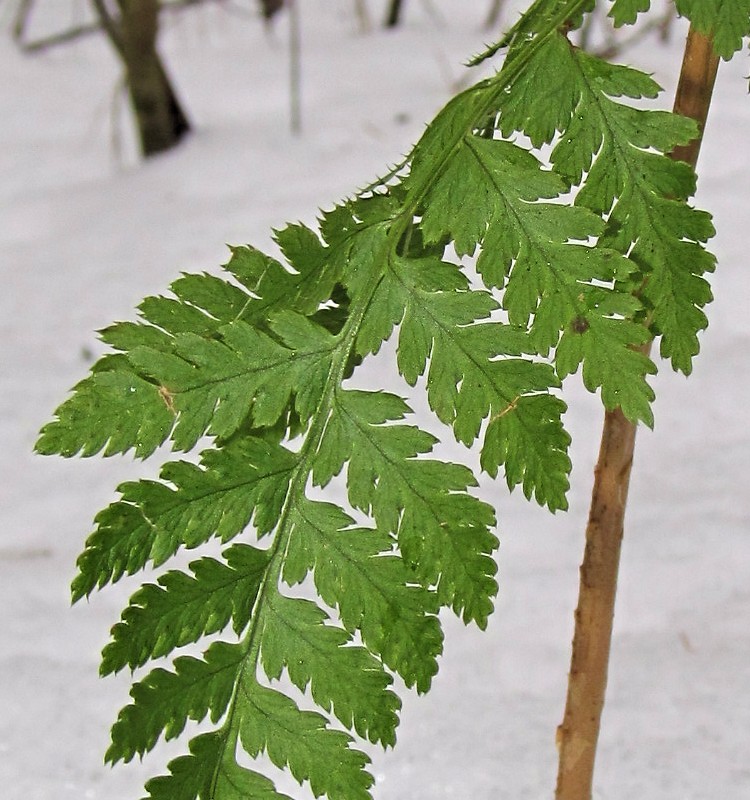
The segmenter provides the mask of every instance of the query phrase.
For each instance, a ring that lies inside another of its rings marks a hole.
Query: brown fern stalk
[[[564,719],[558,730],[559,768],[555,800],[591,800],[595,756],[606,689],[618,572],[625,513],[637,426],[627,420],[620,409],[606,411],[587,527],[584,557],[580,572],[579,601],[575,616],[575,629]],[[688,145],[676,148],[669,156],[696,166],[718,65],[710,38],[691,27],[688,36],[674,106],[674,112],[692,118],[699,123],[700,135]]]

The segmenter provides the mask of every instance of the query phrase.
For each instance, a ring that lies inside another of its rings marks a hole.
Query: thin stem
[[[101,26],[120,56],[124,59],[124,51],[125,47],[121,24],[121,20],[115,20],[110,14],[104,0],[91,0],[93,6],[97,14]]]
[[[669,156],[675,160],[685,161],[694,167],[697,163],[717,72],[719,59],[714,52],[711,38],[700,33],[691,27],[689,31],[674,106],[675,113],[694,119],[699,125],[700,135],[687,145],[675,148]]]
[[[629,484],[637,426],[627,420],[620,409],[606,412],[587,528],[585,552],[580,572],[579,603],[575,615],[575,628],[565,716],[558,730],[559,764],[556,800],[590,800],[597,743],[605,697],[620,554]],[[700,128],[700,135],[687,146],[676,148],[669,157],[696,165],[718,65],[711,39],[690,27],[674,107],[674,112],[696,119]]]

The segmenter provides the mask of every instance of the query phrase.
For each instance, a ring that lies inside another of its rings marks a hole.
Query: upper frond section
[[[640,295],[649,311],[655,333],[661,336],[661,354],[671,359],[673,367],[687,373],[699,348],[697,333],[708,324],[702,309],[712,297],[704,274],[713,270],[714,259],[702,246],[714,233],[709,215],[689,207],[685,202],[695,189],[695,178],[691,167],[666,156],[675,146],[689,142],[698,132],[692,120],[664,112],[634,108],[615,99],[618,95],[637,96],[646,89],[644,75],[623,67],[613,66],[578,51],[571,53],[573,68],[570,74],[579,101],[569,127],[551,155],[556,169],[573,183],[580,181],[583,170],[588,172],[583,188],[576,197],[576,203],[608,216],[606,231],[601,243],[626,254],[638,268],[623,286]]]
[[[584,14],[594,9],[596,0],[535,0],[518,19],[516,23],[495,43],[487,47],[484,51],[473,57],[467,62],[468,66],[475,66],[497,54],[501,49],[509,48],[507,61],[512,61],[514,55],[519,51],[528,51],[529,45],[539,39],[543,40],[552,33],[562,27],[573,29],[580,27]]]
[[[750,0],[674,0],[679,14],[688,18],[699,31],[711,35],[716,53],[726,60],[730,59],[734,53],[742,48],[743,39],[750,35]]]
[[[415,158],[449,140],[455,140],[453,155],[426,191],[427,201],[419,224],[427,243],[450,239],[459,255],[478,252],[477,267],[486,285],[503,289],[502,304],[513,326],[530,330],[521,352],[548,355],[570,327],[611,331],[607,359],[614,369],[601,371],[594,362],[601,352],[592,348],[579,350],[591,388],[600,389],[608,407],[622,384],[632,385],[641,400],[624,404],[632,419],[651,420],[648,399],[653,396],[645,378],[653,369],[647,357],[633,358],[631,350],[648,338],[648,332],[632,322],[643,307],[628,288],[637,265],[616,249],[595,243],[607,229],[600,216],[604,210],[561,202],[573,182],[545,169],[531,153],[511,142],[490,138],[468,122],[477,115],[483,89],[462,94],[437,119],[416,150]],[[549,105],[557,111],[540,123],[525,116],[530,106],[529,95],[547,92],[549,65],[571,58],[565,37],[556,37],[537,52],[533,69],[502,102],[498,124],[506,134],[519,127],[539,143],[550,140],[568,121],[578,101],[569,86],[562,92],[565,77],[556,76],[561,100]],[[401,339],[404,351],[415,350],[414,343],[487,336],[500,329],[496,327],[444,333],[441,337],[409,324],[406,316],[402,327],[412,332]],[[529,392],[548,389],[554,378],[541,385],[542,372],[537,366],[525,365],[526,378],[537,377],[518,392],[502,391],[501,382],[484,379],[480,385],[493,386],[495,398],[505,398],[505,408],[514,408],[515,398]],[[524,475],[527,490],[533,486],[535,473],[511,464],[506,475]],[[498,360],[484,370],[498,373],[521,367],[521,362],[504,363]],[[552,506],[561,507],[564,484],[559,482]],[[518,352],[498,347],[484,358]],[[518,448],[493,448],[492,453],[522,453]],[[436,306],[428,316],[439,320],[446,312]],[[432,296],[431,303],[446,306],[446,297]],[[461,359],[450,359],[453,374],[460,369]],[[388,284],[388,296],[394,309],[394,289]],[[477,399],[473,381],[465,393]],[[565,365],[557,364],[561,377],[570,371]],[[556,450],[564,450],[563,438],[558,436]],[[581,166],[579,181],[594,155],[589,154],[589,163]],[[557,459],[557,474],[566,458]],[[457,435],[463,439],[466,435],[458,426]],[[471,423],[476,437],[477,419]]]
[[[575,208],[587,208],[606,223],[603,231],[589,230],[599,240],[591,257],[599,258],[598,252],[615,251],[629,258],[603,279],[614,282],[603,321],[591,319],[591,309],[575,313],[602,330],[610,328],[612,316],[651,324],[653,335],[661,336],[660,351],[679,370],[689,373],[694,355],[699,351],[697,334],[707,323],[702,309],[712,297],[704,275],[713,269],[713,258],[702,245],[714,233],[708,214],[689,208],[686,201],[695,191],[695,177],[691,167],[668,156],[674,148],[693,140],[699,134],[694,121],[663,111],[641,108],[620,99],[656,98],[661,88],[648,76],[631,68],[608,63],[572,47],[563,34],[557,34],[534,52],[528,67],[502,102],[497,124],[504,135],[520,129],[536,144],[556,141],[550,158],[555,174],[563,178],[566,188],[576,187]],[[532,97],[548,90],[550,65],[555,63],[554,86],[556,101],[545,106],[534,104]],[[636,346],[641,335],[627,337],[627,325],[613,340]],[[602,295],[598,286],[587,290],[598,304]],[[611,396],[619,390],[602,385],[603,393]],[[598,285],[603,274],[592,273],[591,278]],[[637,365],[623,353],[623,364]],[[634,305],[636,296],[644,303],[641,309]],[[644,401],[648,393],[642,382],[641,395]],[[567,267],[558,274],[571,274]]]

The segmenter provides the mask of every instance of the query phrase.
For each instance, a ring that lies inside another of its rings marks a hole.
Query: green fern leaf
[[[128,365],[119,361],[101,366],[111,366],[116,368],[100,369],[74,387],[72,396],[55,411],[56,419],[44,426],[36,446],[37,453],[46,454],[59,454],[66,457],[77,455],[88,457],[103,451],[103,455],[108,456],[134,449],[137,456],[143,458],[149,456],[167,439],[174,424],[174,416],[165,397],[159,392],[159,387],[137,375]]]
[[[116,672],[127,666],[131,669],[141,666],[150,659],[169,654],[176,648],[197,641],[203,636],[221,631],[231,622],[235,633],[240,635],[249,623],[252,609],[268,562],[267,553],[245,544],[237,544],[223,552],[226,564],[209,557],[190,563],[191,577],[178,570],[171,571],[159,578],[158,585],[146,584],[133,595],[120,621],[111,631],[112,640],[103,650],[100,672],[104,675]]]
[[[179,657],[174,662],[174,673],[157,667],[144,680],[132,686],[131,695],[134,702],[122,709],[111,731],[112,741],[106,756],[107,762],[114,763],[120,760],[127,762],[137,755],[141,756],[152,749],[162,734],[168,740],[180,736],[188,720],[201,721],[208,715],[215,724],[223,716],[232,697],[237,672],[245,655],[242,647],[221,642],[214,642],[201,659],[188,656]]]
[[[180,757],[169,763],[170,774],[152,779],[145,785],[149,795],[145,800],[206,800],[215,797],[225,800],[245,800],[249,797],[259,800],[291,800],[288,796],[278,793],[271,781],[254,771],[243,768],[232,758],[225,758],[224,737],[219,733],[207,733],[194,738],[190,743],[190,755]]]
[[[650,0],[615,0],[608,14],[613,20],[615,26],[630,25],[635,23],[639,13],[647,12],[651,4]]]
[[[529,62],[522,74],[513,84],[511,91],[505,92],[498,105],[501,112],[496,119],[497,128],[505,138],[511,138],[515,131],[523,130],[535,148],[552,141],[558,131],[564,131],[576,106],[576,96],[570,89],[567,70],[560,68],[568,58],[569,43],[564,36],[553,36],[530,55]]]
[[[694,122],[665,112],[637,109],[613,100],[614,96],[652,96],[657,89],[644,75],[624,67],[611,65],[580,52],[571,53],[571,79],[580,100],[567,131],[551,155],[556,170],[572,183],[579,182],[583,170],[589,173],[575,203],[609,216],[603,244],[627,254],[638,267],[625,284],[633,291],[640,291],[652,315],[655,332],[661,335],[661,354],[672,359],[673,368],[689,373],[693,356],[698,352],[697,332],[707,324],[702,309],[712,296],[703,275],[713,269],[713,257],[700,247],[714,232],[707,214],[688,208],[683,201],[694,192],[694,175],[689,166],[645,149],[650,148],[666,153],[696,136]]]
[[[604,318],[582,319],[563,334],[557,352],[557,362],[561,377],[574,373],[583,362],[583,383],[590,392],[602,387],[602,400],[606,408],[610,410],[620,407],[628,419],[638,419],[653,427],[653,414],[650,403],[654,398],[653,390],[641,379],[644,373],[655,373],[656,369],[649,359],[635,348],[639,345],[644,345],[648,340],[648,333],[641,325]]]
[[[77,600],[126,574],[132,574],[142,569],[149,561],[158,566],[183,547],[193,548],[216,536],[225,542],[241,532],[253,517],[260,532],[268,532],[274,525],[284,499],[285,487],[295,463],[294,456],[282,448],[255,439],[245,439],[234,446],[217,452],[209,451],[203,454],[203,468],[184,462],[170,462],[161,469],[164,482],[144,481],[127,483],[119,486],[122,498],[97,515],[97,528],[88,539],[78,562],[79,573],[73,583],[73,599]]]
[[[337,267],[329,262],[329,252],[316,233],[305,225],[299,223],[289,225],[275,232],[274,238],[288,262],[294,267],[295,272],[290,272],[279,262],[247,245],[231,248],[232,255],[225,267],[251,295],[245,298],[242,311],[232,318],[249,322],[261,322],[274,310],[291,309],[303,314],[310,314],[331,297],[338,275]],[[220,316],[225,321],[231,321],[225,316]]]
[[[360,632],[365,644],[371,652],[380,654],[385,664],[399,674],[407,685],[426,693],[438,668],[436,659],[442,651],[443,634],[435,614],[439,608],[436,594],[414,582],[414,573],[393,550],[393,540],[382,531],[354,528],[354,519],[332,504],[304,500],[297,509],[292,520],[294,528],[283,570],[283,578],[290,586],[300,582],[312,570],[316,588],[325,603],[338,610],[342,624],[349,633]]]
[[[328,253],[324,245],[313,231],[301,224],[289,226],[277,232],[275,238],[295,272],[290,272],[278,261],[249,246],[231,248],[231,257],[224,269],[237,280],[239,286],[209,274],[183,276],[170,286],[175,298],[148,298],[139,306],[143,316],[154,325],[172,334],[193,333],[206,336],[216,331],[220,325],[240,320],[252,324],[263,324],[269,315],[278,310],[294,310],[303,314],[311,314],[330,299],[337,279],[337,266],[327,262]]]
[[[457,439],[470,446],[479,434],[482,421],[489,417],[482,454],[482,467],[495,476],[499,465],[504,465],[509,488],[523,482],[525,490],[536,495],[537,500],[553,509],[564,507],[570,467],[567,451],[569,440],[560,420],[566,406],[555,398],[533,408],[546,411],[544,418],[531,415],[524,401],[540,391],[548,397],[549,389],[558,385],[557,377],[549,366],[526,359],[510,357],[535,352],[535,345],[522,329],[498,323],[471,324],[476,320],[488,317],[498,306],[489,294],[482,292],[442,291],[452,289],[449,282],[437,283],[441,271],[436,263],[399,261],[394,270],[406,310],[399,337],[398,365],[402,374],[411,385],[424,373],[428,357],[427,393],[430,405],[444,423],[452,425]],[[535,461],[530,441],[538,438],[546,444],[544,466]],[[523,424],[498,425],[499,419],[523,413]],[[502,437],[507,434],[513,437],[502,444]]]
[[[262,401],[257,402],[253,411],[253,422],[260,426],[275,424],[288,406],[295,386],[304,386],[306,391],[295,407],[304,419],[317,399],[335,341],[328,332],[302,317],[297,317],[296,329],[290,321],[291,312],[270,324],[278,335],[288,334],[284,345],[241,321],[219,328],[220,339],[208,340],[187,332],[176,337],[174,355],[139,347],[130,353],[129,359],[142,372],[166,388],[178,416],[173,438],[177,449],[190,450],[204,433],[225,437],[234,433],[250,413],[255,398],[262,393]]]
[[[556,131],[562,132],[550,159],[567,186],[583,185],[575,199],[576,206],[589,208],[598,216],[608,215],[607,227],[596,249],[611,248],[628,255],[635,269],[622,266],[612,272],[623,304],[613,315],[632,320],[634,311],[626,293],[638,293],[643,298],[656,334],[661,335],[661,354],[671,359],[674,367],[688,373],[698,348],[697,333],[707,324],[702,309],[712,296],[703,275],[713,269],[713,258],[700,246],[714,233],[708,215],[688,208],[683,201],[694,192],[694,175],[688,166],[661,155],[694,138],[697,132],[693,121],[664,112],[639,109],[617,101],[616,97],[656,97],[660,87],[648,76],[626,67],[609,64],[570,47],[564,36],[559,35],[548,38],[532,55],[528,68],[503,102],[497,125],[505,135],[521,128],[537,145],[551,141]],[[556,63],[554,91],[559,99],[545,106],[536,106],[530,99],[548,90],[551,63]],[[533,303],[534,295],[523,280],[527,306]],[[574,238],[584,232],[561,224],[559,231],[569,230]],[[490,255],[496,247],[488,235],[484,247]],[[508,232],[498,242],[508,250]],[[504,299],[505,306],[512,306],[512,299]],[[558,243],[556,255],[565,252]],[[557,233],[551,239],[561,243]],[[566,252],[575,252],[568,243]],[[640,386],[644,397],[648,390]]]
[[[651,370],[647,361],[633,362],[627,349],[644,338],[628,321],[639,308],[633,297],[616,289],[613,283],[626,280],[636,267],[613,249],[578,244],[605,231],[600,218],[584,209],[535,201],[559,196],[567,187],[556,175],[541,170],[538,162],[530,153],[509,142],[486,139],[468,132],[459,151],[428,194],[429,204],[420,224],[429,242],[449,233],[459,253],[470,254],[481,243],[477,267],[488,286],[505,287],[503,302],[512,324],[530,327],[533,350],[545,356],[557,344],[561,333],[578,318],[596,317],[608,326],[623,324],[618,338],[625,344],[608,354],[609,361],[621,358],[629,380],[637,379],[643,397],[650,391],[643,377]],[[617,371],[595,371],[603,383],[602,390],[609,397],[619,394],[617,387],[605,385],[610,378],[617,378]],[[638,377],[625,367],[639,362],[644,367]],[[461,191],[478,197],[480,202],[470,203]],[[582,351],[583,358],[595,357],[595,351]],[[517,395],[507,395],[506,408]]]
[[[730,59],[734,53],[742,48],[743,39],[750,34],[750,0],[676,0],[677,11],[682,16],[688,17],[698,30],[711,35],[716,53],[726,60]]]
[[[647,75],[599,61],[571,47],[563,33],[594,6],[593,0],[538,0],[488,55],[509,48],[501,72],[459,95],[438,115],[404,163],[359,195],[322,214],[318,231],[294,224],[274,233],[283,262],[248,246],[233,249],[223,275],[183,274],[165,296],[149,297],[140,305],[140,321],[116,323],[100,335],[116,351],[102,358],[40,435],[41,452],[149,454],[170,438],[177,450],[191,450],[206,434],[214,439],[197,461],[167,462],[159,478],[122,484],[120,499],[99,514],[79,561],[73,599],[211,540],[250,539],[171,571],[135,592],[103,653],[103,675],[171,656],[172,668],[155,667],[138,681],[113,727],[108,761],[128,761],[181,734],[190,722],[216,728],[191,739],[188,752],[145,786],[151,800],[285,800],[261,773],[264,758],[331,800],[369,800],[373,779],[354,737],[393,746],[401,707],[393,678],[422,693],[430,688],[442,649],[441,608],[485,628],[497,593],[495,511],[472,493],[478,482],[470,468],[435,458],[436,436],[408,422],[410,404],[392,393],[354,389],[349,380],[388,339],[396,339],[395,369],[411,388],[424,384],[430,409],[463,445],[479,445],[480,467],[553,510],[565,508],[570,467],[561,380],[580,369],[585,386],[632,419],[652,424],[650,376],[656,369],[644,352],[655,335],[675,367],[689,372],[710,291],[704,277],[714,264],[702,245],[713,234],[709,216],[688,206],[695,175],[666,155],[695,136],[695,125],[667,113],[644,110],[617,99],[655,97],[659,89]],[[642,0],[617,0],[611,11],[617,25],[629,22],[648,4]],[[728,27],[716,1],[711,22],[724,43],[736,34],[737,11]],[[338,505],[312,495],[329,486],[338,474],[346,484]],[[199,658],[179,650],[222,632],[238,641],[213,641]]]
[[[253,404],[261,371],[277,363],[276,395],[265,395],[265,405],[256,410],[261,426],[273,426],[288,408],[289,395],[283,391],[290,381],[277,382],[278,377],[288,377],[285,360],[291,357],[289,349],[268,336],[267,321],[273,310],[323,314],[323,322],[335,293],[340,262],[327,263],[328,249],[312,231],[298,224],[277,232],[277,240],[296,272],[287,271],[279,262],[251,248],[235,248],[226,268],[240,286],[211,275],[185,275],[170,286],[175,297],[148,297],[138,307],[145,323],[121,322],[102,330],[102,339],[122,354],[104,356],[95,366],[92,375],[73,388],[73,396],[56,410],[56,419],[44,427],[36,447],[38,453],[91,456],[103,450],[106,456],[134,449],[137,456],[146,458],[173,433],[176,449],[189,450],[207,432],[226,438],[239,428]],[[319,352],[299,356],[298,371],[314,370],[318,360],[325,357],[325,346],[318,335]],[[311,404],[310,391],[301,404]],[[315,326],[308,322],[310,332],[315,336]]]
[[[343,629],[326,623],[329,616],[311,601],[288,599],[280,594],[275,594],[269,603],[263,634],[261,657],[265,672],[272,679],[279,679],[285,667],[293,684],[304,691],[309,685],[313,699],[323,710],[330,711],[349,729],[355,729],[359,736],[387,745],[395,745],[395,730],[398,723],[397,713],[401,705],[397,696],[387,689],[393,681],[380,662],[362,647],[348,646],[350,635]]]
[[[277,691],[255,684],[245,689],[240,705],[241,713],[241,740],[243,748],[253,757],[265,751],[276,767],[287,768],[300,783],[307,781],[316,798],[324,794],[332,800],[369,800],[373,778],[364,768],[370,762],[366,755],[350,748],[351,737],[343,732],[328,727],[326,719],[320,714],[300,710],[292,700]]]
[[[413,567],[424,585],[436,584],[441,604],[450,605],[467,621],[474,620],[483,628],[492,609],[492,598],[498,589],[494,580],[495,565],[490,556],[498,542],[490,530],[495,523],[492,508],[465,492],[476,480],[466,467],[416,457],[430,451],[436,440],[424,431],[410,426],[383,424],[403,417],[410,410],[400,398],[383,393],[337,392],[335,410],[328,422],[325,439],[313,473],[315,482],[323,486],[348,462],[347,477],[349,500],[353,507],[372,515],[381,530],[395,533],[407,564]]]
[[[566,405],[557,397],[547,394],[533,394],[518,397],[508,406],[491,417],[486,432],[480,458],[481,468],[494,478],[498,472],[498,465],[504,465],[506,482],[510,490],[520,484],[527,499],[535,497],[539,503],[546,504],[552,511],[568,509],[567,495],[571,463],[567,453],[570,438],[560,422]]]
[[[148,781],[145,787],[149,794],[144,800],[204,800],[211,796],[215,773],[219,770],[223,753],[223,739],[218,733],[207,733],[194,738],[190,743],[190,755],[178,757],[169,763],[170,775],[157,777]]]

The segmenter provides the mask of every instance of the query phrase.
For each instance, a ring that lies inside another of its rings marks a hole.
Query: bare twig
[[[355,12],[358,22],[359,29],[361,33],[368,33],[372,28],[372,23],[365,0],[354,0]]]
[[[484,24],[484,28],[489,29],[495,29],[499,26],[500,18],[504,8],[506,0],[492,0],[492,3],[485,19]]]
[[[20,0],[14,19],[12,27],[12,37],[14,41],[19,41],[24,38],[26,27],[33,8],[33,0]]]
[[[101,27],[104,31],[119,54],[123,58],[125,50],[125,44],[122,32],[122,19],[113,17],[103,0],[91,0],[93,6],[97,14]]]
[[[385,22],[385,27],[396,27],[399,23],[401,13],[403,9],[403,0],[391,0],[388,9]]]
[[[12,30],[12,39],[22,52],[32,54],[43,51],[100,33],[106,29],[102,21],[99,8],[95,8],[97,19],[91,22],[76,25],[56,33],[32,39],[27,39],[28,22],[34,7],[33,0],[22,0]],[[192,6],[208,2],[219,2],[223,0],[163,0],[161,7],[163,11],[176,11]],[[115,27],[119,28],[121,21],[120,15],[112,15],[105,6],[101,4],[104,11]],[[92,4],[97,4],[92,0]]]
[[[299,6],[297,0],[286,0],[290,16],[289,43],[290,59],[289,63],[290,71],[290,126],[293,134],[298,135],[302,132],[301,93],[301,27]]]

